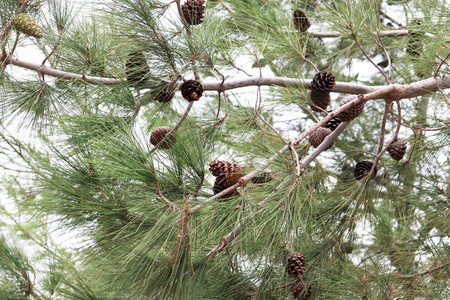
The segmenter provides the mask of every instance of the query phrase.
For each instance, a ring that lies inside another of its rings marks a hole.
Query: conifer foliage
[[[444,0],[305,1],[229,0],[181,0],[169,1],[137,0],[74,1],[52,0],[0,0],[0,272],[0,299],[40,300],[161,299],[450,299],[450,247],[450,164],[450,95],[450,3]]]

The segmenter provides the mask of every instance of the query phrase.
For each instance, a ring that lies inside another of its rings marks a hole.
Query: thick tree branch
[[[311,88],[311,79],[298,79],[283,77],[257,77],[253,77],[238,79],[231,79],[223,81],[209,82],[201,82],[205,91],[223,91],[242,87],[255,86],[267,86],[298,87]],[[450,76],[442,78],[431,78],[409,84],[399,85],[391,85],[393,88],[391,98],[395,99],[411,98],[427,94],[443,89],[450,88]],[[85,82],[94,84],[113,85],[123,84],[126,80],[115,78],[108,78],[83,75],[62,71],[12,58],[10,64],[36,71],[50,76],[68,80],[81,80]],[[365,94],[381,90],[385,90],[386,86],[369,86],[361,84],[341,82],[337,82],[331,92],[354,94]],[[148,86],[157,83],[149,81]]]

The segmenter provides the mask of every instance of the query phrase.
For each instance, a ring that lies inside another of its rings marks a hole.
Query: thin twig
[[[433,268],[420,272],[412,274],[406,275],[399,275],[395,273],[391,274],[389,274],[393,277],[400,279],[410,279],[415,277],[427,275],[433,272],[434,271],[441,269],[449,265],[450,265],[450,263],[446,263],[446,264],[439,265]]]
[[[227,10],[228,10],[228,12],[232,13],[236,13],[231,7],[229,4],[223,1],[221,1],[221,5]]]
[[[301,176],[300,167],[299,158],[295,149],[292,143],[291,142],[289,143],[291,156],[292,157],[293,163],[296,169],[296,176],[299,177]]]
[[[302,109],[306,111],[307,113],[311,115],[311,117],[316,121],[314,122],[318,122],[319,121],[316,116],[310,109],[306,107],[301,104],[298,103],[297,105]]]
[[[173,210],[180,211],[184,210],[183,209],[175,205],[169,200],[166,198],[165,198],[160,189],[159,186],[158,182],[155,181],[154,185],[155,187],[155,191],[158,196],[164,202]]]
[[[437,77],[437,73],[438,74],[440,69],[445,62],[450,56],[450,52],[449,52],[446,57],[442,60],[434,74],[434,77]]]
[[[399,100],[395,101],[397,102],[397,106],[398,114],[397,112],[399,122],[397,122],[397,125],[396,130],[394,136],[395,137],[397,137],[399,133],[401,126],[402,121],[401,110],[401,104]]]
[[[377,155],[374,160],[372,167],[370,171],[367,175],[369,175],[373,173],[381,156],[386,150],[390,144],[394,141],[395,137],[390,140],[384,148],[383,149],[385,134],[385,130],[387,118],[387,116],[389,113],[390,103],[386,101],[382,120],[380,137],[378,150],[377,151]]]
[[[388,69],[389,79],[388,84],[391,84],[392,80],[392,62],[389,54],[383,43],[381,35],[378,33],[381,31],[377,30],[377,35],[380,41],[381,42],[374,40],[375,42],[384,52],[388,61]]]
[[[360,49],[363,53],[366,58],[378,69],[385,78],[388,84],[390,84],[390,80],[389,79],[383,70],[370,58],[364,49],[360,44],[355,34],[351,28],[349,26],[349,28],[351,31],[351,35],[355,41],[355,42]]]
[[[442,90],[441,88],[438,88],[439,92],[441,93],[448,104],[450,105],[450,101],[443,91]]]

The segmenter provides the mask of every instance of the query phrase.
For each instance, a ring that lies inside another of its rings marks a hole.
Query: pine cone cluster
[[[345,122],[350,122],[361,114],[364,108],[364,101],[360,103],[355,105],[340,113],[337,117],[338,117],[340,121]],[[341,106],[345,105],[347,103],[353,99],[348,99],[343,101],[340,105]]]
[[[165,126],[160,126],[162,127],[158,127],[152,131],[150,139],[150,142],[155,146],[159,144],[164,138],[172,129],[171,127]],[[160,145],[160,148],[167,149],[171,148],[171,146],[175,143],[176,139],[175,136],[171,135]]]
[[[398,161],[400,161],[402,159],[406,152],[407,147],[407,143],[405,139],[401,138],[397,138],[388,146],[387,150],[392,158]]]
[[[293,13],[293,19],[294,25],[297,30],[301,32],[305,32],[311,25],[311,23],[309,19],[305,13],[303,11],[296,9]]]
[[[252,183],[257,184],[261,184],[269,182],[273,180],[275,176],[274,173],[270,172],[264,172],[257,175],[251,179]]]
[[[321,127],[317,129],[310,135],[309,139],[309,143],[315,148],[319,147],[319,146],[324,140],[328,135],[332,133],[332,130],[328,128],[322,127]],[[328,146],[325,150],[327,150],[331,148],[334,144],[334,141],[332,144]]]
[[[317,73],[316,73],[312,80],[311,85],[310,96],[312,101],[314,105],[310,108],[314,111],[319,112],[325,110],[330,103],[330,93],[335,84],[336,80],[335,76],[330,72],[322,71]]]
[[[306,288],[305,289],[305,284],[303,281],[300,281],[296,282],[292,289],[294,299],[300,299],[304,300],[309,299],[312,295],[312,286],[310,285]]]
[[[144,81],[150,71],[150,68],[145,57],[144,53],[141,51],[136,51],[129,53],[126,62],[126,68],[125,72],[127,81],[131,84],[137,84]]]
[[[312,286],[309,286],[307,291],[305,291],[305,286],[303,276],[305,272],[306,260],[304,256],[301,253],[293,252],[289,257],[287,262],[286,269],[287,272],[290,276],[295,278],[296,282],[292,289],[293,295],[295,299],[309,299],[312,293]]]
[[[205,5],[205,0],[188,0],[181,6],[183,15],[186,21],[189,25],[198,25],[202,23],[203,21],[205,8],[204,3]]]
[[[209,163],[209,169],[216,178],[215,183],[213,188],[214,194],[217,194],[229,187],[233,185],[242,177],[243,173],[242,168],[238,164],[230,162],[216,160]],[[221,198],[228,198],[232,196],[237,192],[234,190],[222,196]]]
[[[29,36],[32,36],[38,38],[42,38],[43,34],[41,29],[37,23],[29,14],[25,13],[21,13],[17,15],[13,21],[13,25],[16,30],[21,32]]]
[[[358,162],[355,167],[354,176],[357,180],[360,180],[364,178],[370,171],[371,170],[373,165],[373,161],[369,160],[365,160]],[[375,166],[374,171],[372,176],[375,176],[377,173],[377,169]]]
[[[187,80],[180,86],[181,92],[183,97],[190,102],[192,101],[196,101],[200,99],[203,93],[203,87],[201,83],[195,80]]]

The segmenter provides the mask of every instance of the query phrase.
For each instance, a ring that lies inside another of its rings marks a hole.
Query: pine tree
[[[83,13],[75,2],[56,0],[3,0],[0,9],[0,168],[2,172],[0,207],[0,299],[327,299],[449,299],[450,255],[450,142],[450,35],[450,4],[446,0],[408,1],[289,1],[239,0],[177,1],[130,0],[84,1]],[[26,14],[29,26],[17,24],[17,17]],[[137,65],[142,66],[138,79],[129,77]],[[138,53],[139,61],[130,63],[130,53]]]

